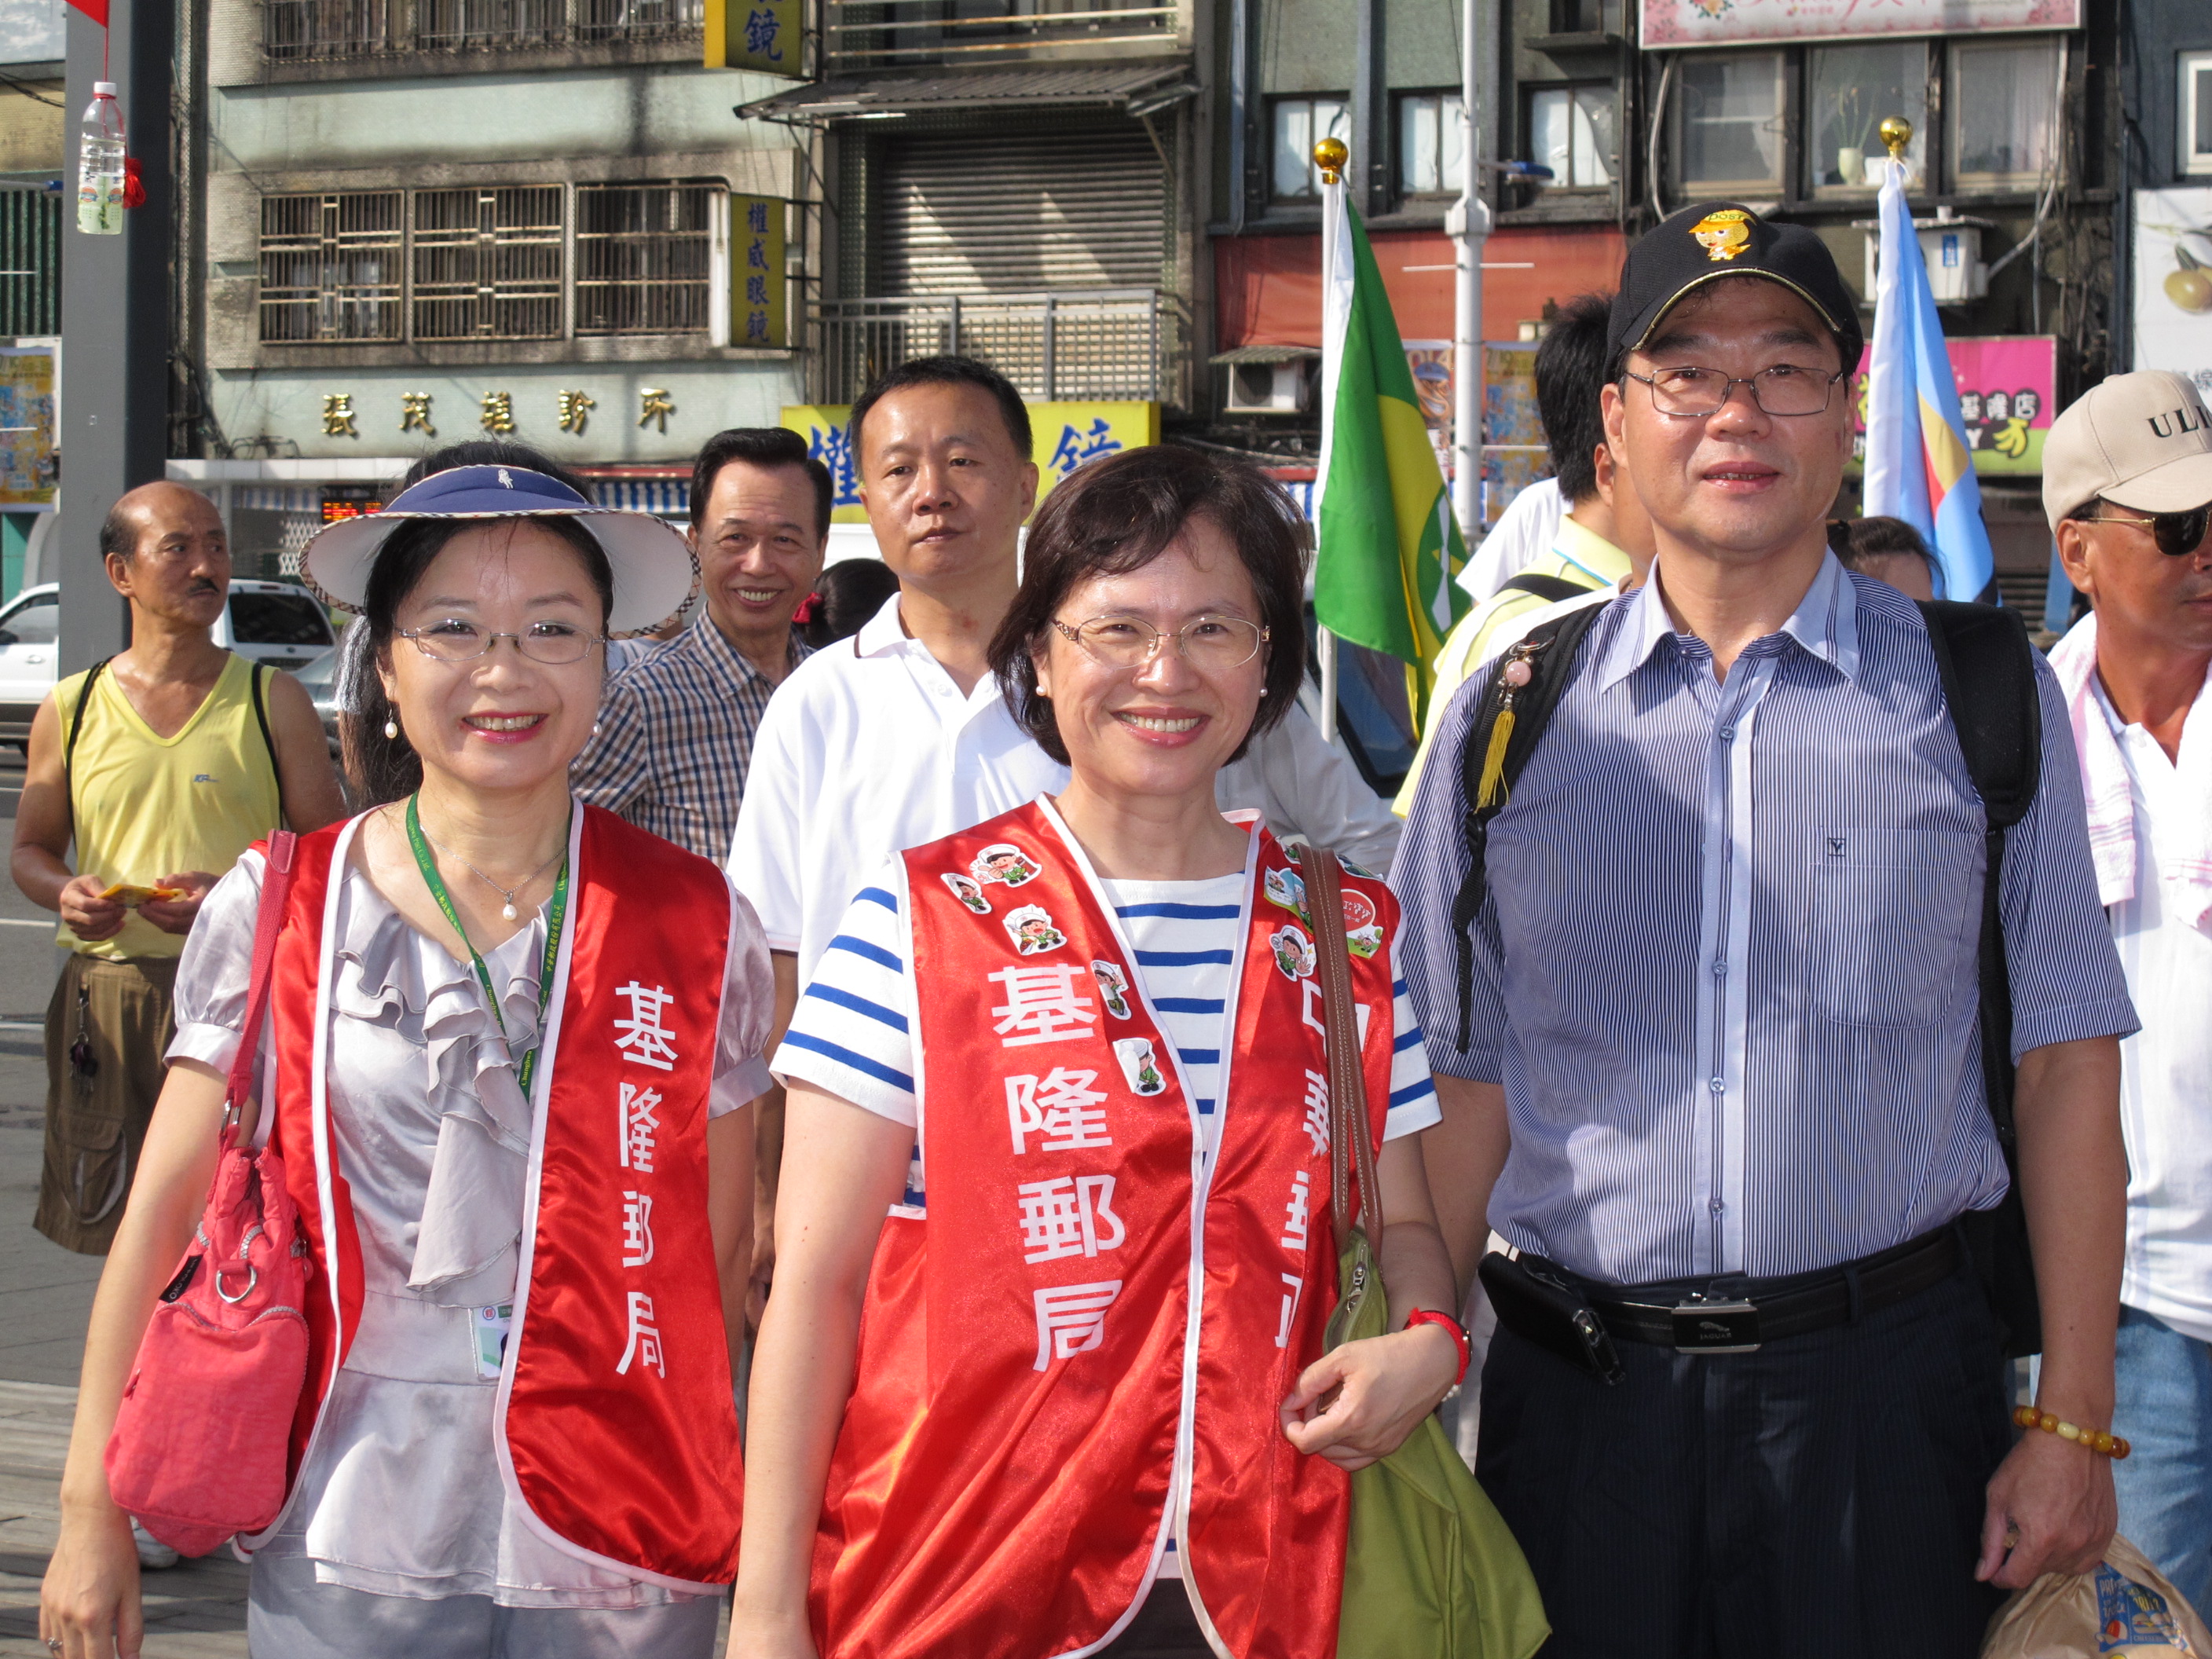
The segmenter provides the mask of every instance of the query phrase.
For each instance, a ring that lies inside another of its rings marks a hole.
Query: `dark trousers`
[[[1130,1625],[1100,1655],[1098,1659],[1213,1659],[1212,1651],[1199,1626],[1183,1584],[1178,1580],[1157,1580]]]
[[[172,1003],[179,957],[112,960],[72,952],[50,1001],[45,1030],[48,1077],[44,1164],[34,1226],[68,1250],[91,1255],[106,1255],[120,1222],[145,1135],[166,1075],[165,1051],[174,1033]],[[88,1046],[89,1073],[72,1065],[69,1054],[81,1039]]]
[[[1539,1659],[1973,1659],[2001,1595],[1973,1581],[1986,1486],[2011,1441],[1996,1327],[1970,1268],[1917,1297],[1850,1324],[1771,1343],[1753,1353],[1689,1357],[1656,1345],[1618,1343],[1627,1380],[1611,1387],[1499,1328],[1483,1370],[1479,1478],[1527,1554],[1554,1632]]]

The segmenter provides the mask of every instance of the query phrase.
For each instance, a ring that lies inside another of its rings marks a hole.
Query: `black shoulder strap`
[[[2041,723],[2033,647],[2020,613],[2008,608],[1948,601],[1924,601],[1921,605],[1949,710],[1971,777],[1986,810],[1991,828],[2000,832],[2019,820],[2033,800],[2039,781]]]
[[[1606,606],[1595,602],[1537,626],[1492,664],[1461,751],[1462,803],[1468,866],[1453,905],[1460,1024],[1456,1048],[1463,1054],[1469,1048],[1473,961],[1472,933],[1486,888],[1485,858],[1488,823],[1501,811],[1565,690],[1583,638]]]
[[[1550,604],[1561,602],[1592,591],[1591,586],[1554,576],[1524,572],[1503,583],[1498,592],[1514,592],[1534,595]]]
[[[74,752],[97,681],[113,659],[112,656],[98,660],[87,672],[73,711],[65,739],[64,762],[65,784],[70,777]]]
[[[1920,601],[1948,708],[1970,775],[1985,812],[1985,864],[1978,963],[1981,1056],[1987,1106],[2013,1182],[2002,1208],[1979,1224],[1991,1237],[1984,1249],[1996,1258],[1983,1264],[1996,1312],[2008,1328],[2008,1352],[2032,1352],[2039,1348],[2039,1317],[2020,1194],[2014,1119],[2014,1068],[2011,1059],[2012,1004],[2000,908],[2001,876],[2007,830],[2024,816],[2040,786],[2041,711],[2033,646],[2019,612],[2005,608],[1948,601]]]
[[[282,776],[265,705],[264,675],[273,672],[258,660],[250,664],[250,681],[252,706],[261,737],[268,755],[273,775],[277,781],[281,797]]]

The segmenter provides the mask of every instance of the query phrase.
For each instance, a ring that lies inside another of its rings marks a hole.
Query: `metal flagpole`
[[[1344,170],[1349,155],[1342,141],[1326,137],[1314,146],[1313,159],[1320,171],[1322,206],[1322,441],[1312,501],[1317,550],[1321,510],[1328,480],[1337,385],[1344,345],[1345,308],[1337,303],[1344,245]],[[1322,714],[1320,727],[1324,742],[1334,743],[1338,727],[1338,657],[1336,635],[1325,627],[1317,629],[1316,651],[1319,661]]]
[[[1481,28],[1476,0],[1462,0],[1462,193],[1448,215],[1447,229],[1455,246],[1451,504],[1470,552],[1480,538],[1481,465],[1481,419],[1484,366],[1481,337],[1483,250],[1492,226],[1492,214],[1481,193],[1483,135],[1486,112]]]

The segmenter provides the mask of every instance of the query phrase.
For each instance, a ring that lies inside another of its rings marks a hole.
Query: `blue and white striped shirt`
[[[777,1076],[803,1079],[872,1111],[909,1125],[917,1122],[913,1030],[916,1018],[915,988],[905,965],[904,865],[896,860],[854,899],[797,1005],[789,1030],[772,1063]],[[1216,1109],[1227,990],[1241,934],[1242,873],[1215,879],[1185,882],[1103,881],[1103,886],[1133,950],[1134,968],[1192,1093],[1211,1152],[1218,1121]],[[1394,1028],[1396,1036],[1385,1136],[1390,1139],[1429,1127],[1439,1115],[1425,1050],[1407,983],[1395,984]],[[917,1204],[918,1176],[906,1201]]]
[[[1545,737],[1488,832],[1486,902],[1476,925],[1469,1050],[1461,1054],[1451,904],[1467,865],[1457,757],[1480,697],[1480,680],[1465,685],[1443,716],[1437,764],[1425,773],[1392,878],[1406,910],[1400,951],[1437,1072],[1504,1085],[1512,1143],[1488,1216],[1503,1237],[1594,1279],[1621,1285],[1734,1272],[1764,1277],[1820,1268],[1896,1245],[2002,1197],[2007,1175],[1985,1108],[1978,1047],[1977,956],[1985,823],[1951,723],[1923,621],[1912,604],[1881,583],[1849,574],[1830,556],[1784,628],[1747,646],[1722,684],[1703,641],[1673,630],[1656,581],[1611,604],[1592,627]],[[2043,738],[2040,794],[2008,839],[2000,903],[2014,995],[2013,1050],[2130,1031],[2136,1024],[2097,896],[2067,715],[2055,682],[2039,659]]]

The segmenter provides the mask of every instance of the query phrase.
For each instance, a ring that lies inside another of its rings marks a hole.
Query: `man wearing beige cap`
[[[2212,420],[2196,387],[2180,374],[2153,370],[2107,379],[2058,416],[2045,442],[2044,501],[2068,575],[2096,607],[2050,654],[2067,700],[2081,763],[2097,879],[2142,1029],[2123,1043],[2122,1114],[2130,1172],[2114,1422],[2135,1449],[2115,1470],[2122,1533],[2137,1544],[2198,1608],[2212,1606]]]

